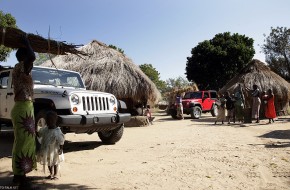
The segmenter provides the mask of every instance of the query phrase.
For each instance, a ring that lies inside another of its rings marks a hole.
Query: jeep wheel
[[[200,107],[196,106],[192,108],[194,109],[191,110],[191,118],[194,119],[199,119],[201,115],[202,111]]]
[[[218,116],[217,115],[218,109],[217,110],[217,105],[214,104],[211,111],[211,115],[214,117]]]
[[[173,119],[177,119],[177,111],[173,109],[171,109],[170,112],[170,114]]]
[[[114,144],[120,140],[123,134],[124,126],[124,124],[121,125],[121,126],[113,130],[109,131],[98,132],[98,135],[100,139],[101,139],[103,143],[108,144]]]

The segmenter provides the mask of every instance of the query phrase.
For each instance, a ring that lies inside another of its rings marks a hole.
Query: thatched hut
[[[163,95],[165,96],[167,100],[167,104],[170,105],[175,103],[175,99],[177,95],[183,95],[187,92],[197,91],[199,90],[196,84],[197,83],[192,83],[194,84],[185,87],[179,88],[175,88],[168,92]]]
[[[167,114],[171,114],[169,112],[169,108],[174,104],[175,104],[177,94],[178,95],[184,96],[186,94],[184,93],[197,91],[199,90],[196,84],[197,83],[192,83],[194,84],[185,87],[179,88],[174,88],[170,91],[165,93],[164,95],[167,101],[166,104],[166,110]]]
[[[251,89],[254,84],[258,85],[259,89],[262,91],[267,91],[268,89],[272,89],[275,96],[275,103],[276,111],[279,112],[283,110],[286,111],[289,105],[290,94],[289,87],[289,83],[281,77],[272,71],[270,69],[266,64],[258,60],[254,59],[248,63],[248,65],[241,70],[240,73],[230,80],[219,92],[223,93],[227,91],[233,93],[240,83],[244,90],[245,100],[246,107],[249,108],[252,102],[250,101],[252,100],[250,92],[245,90],[247,88]],[[263,113],[263,107],[261,107],[262,111]]]
[[[150,103],[152,104],[156,103],[161,97],[160,93],[153,82],[144,74],[138,66],[133,63],[131,59],[118,51],[109,47],[101,42],[95,40],[79,49],[89,55],[85,57],[81,57],[73,54],[57,56],[51,60],[46,61],[42,66],[54,67],[53,62],[56,67],[80,72],[86,85],[87,89],[106,92],[114,94],[119,99],[124,100],[127,104],[128,110],[129,108],[132,112],[137,105],[145,105]]]

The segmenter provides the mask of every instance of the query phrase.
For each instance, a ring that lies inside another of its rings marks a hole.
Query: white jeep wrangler
[[[47,111],[51,110],[57,112],[58,116],[58,124],[64,133],[72,132],[77,133],[86,133],[90,134],[97,132],[103,143],[109,144],[113,144],[120,140],[123,134],[124,127],[124,123],[130,120],[131,115],[128,113],[119,113],[126,110],[126,105],[124,102],[117,100],[115,96],[109,93],[87,90],[86,89],[79,73],[66,70],[35,66],[32,70],[32,76],[34,83],[34,102],[35,122],[37,129],[45,125],[44,117]],[[14,105],[14,97],[12,75],[13,68],[6,68],[0,67],[0,126],[3,124],[11,124],[11,119],[10,112]]]

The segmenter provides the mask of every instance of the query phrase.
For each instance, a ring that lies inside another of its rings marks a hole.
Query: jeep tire
[[[194,107],[193,107],[190,114],[191,114],[191,118],[194,119],[199,119],[201,115],[202,111],[200,107],[196,106]]]
[[[98,135],[100,139],[101,139],[104,144],[114,144],[119,141],[122,137],[124,129],[124,124],[123,124],[118,127],[110,131],[106,131],[98,132]]]
[[[211,115],[214,117],[218,116],[217,115],[218,110],[217,109],[217,105],[215,104],[212,106]]]
[[[172,109],[170,110],[170,114],[173,119],[177,119],[177,111],[178,110]]]

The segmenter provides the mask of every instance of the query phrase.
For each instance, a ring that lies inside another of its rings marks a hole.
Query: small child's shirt
[[[60,145],[63,145],[65,140],[64,135],[59,127],[58,127],[54,129],[50,129],[46,126],[42,128],[41,128],[38,133],[41,140],[41,145],[40,150],[37,156],[38,161],[42,164],[44,165],[53,166],[60,163],[63,159],[63,154],[61,157],[59,154]]]

